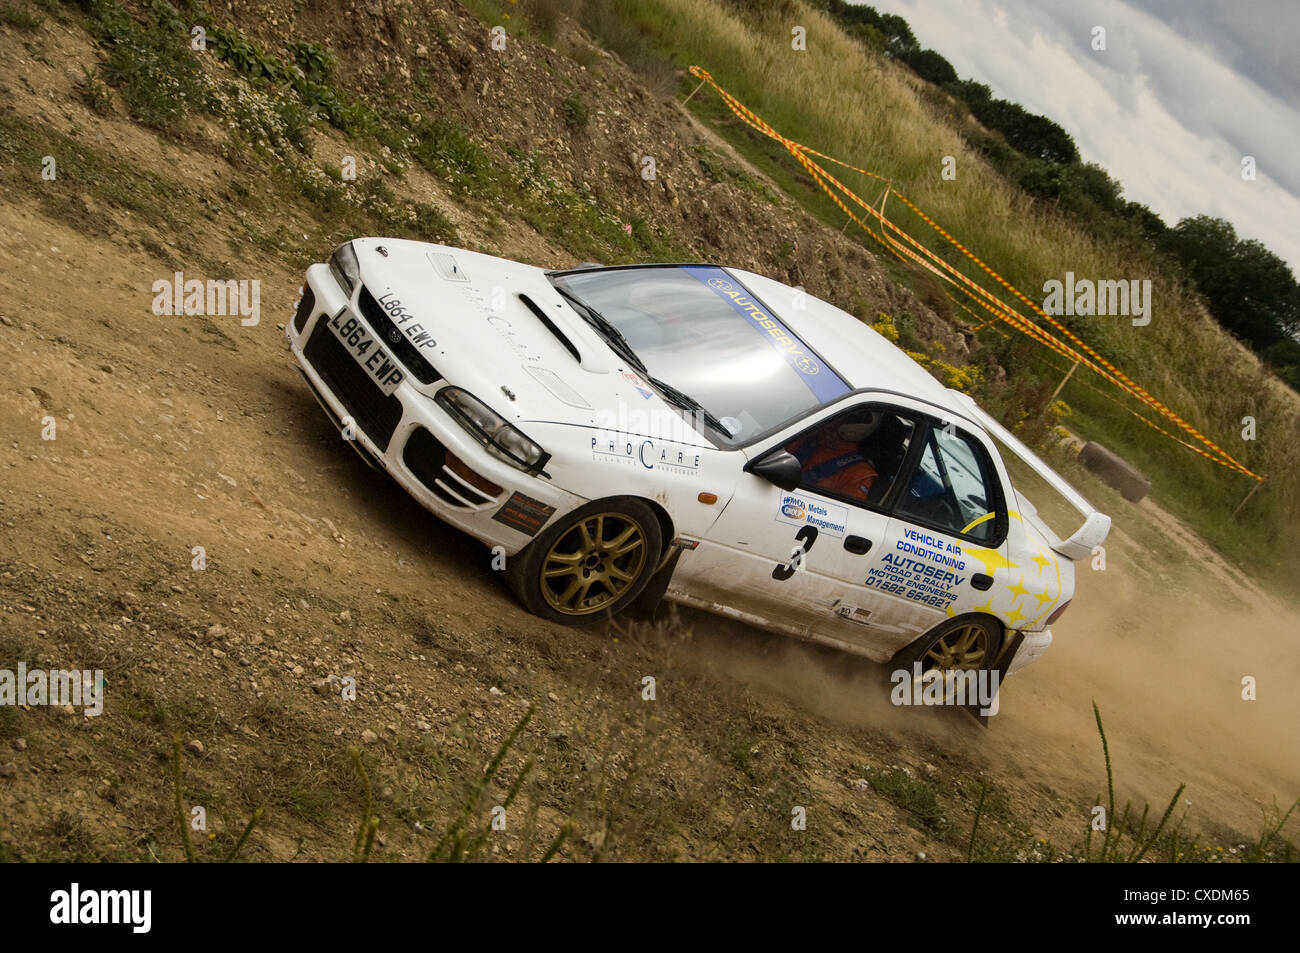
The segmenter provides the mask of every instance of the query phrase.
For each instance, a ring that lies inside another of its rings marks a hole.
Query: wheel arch
[[[623,500],[634,500],[648,506],[654,514],[662,537],[662,547],[661,560],[670,551],[672,541],[675,537],[675,526],[671,516],[664,505],[659,501],[653,498],[632,493],[617,493],[609,495],[593,497],[584,501],[583,506],[604,501]]]
[[[671,541],[672,521],[662,505],[637,494],[621,493],[590,499],[554,520],[521,551],[521,557],[507,561],[507,583],[515,596],[532,614],[565,624],[583,624],[596,621],[605,616],[594,609],[577,613],[567,613],[548,602],[537,575],[548,550],[570,533],[578,520],[585,520],[605,510],[612,510],[625,516],[630,511],[647,536],[659,533],[661,552],[655,562],[642,562],[635,581],[621,593],[613,592],[614,613],[620,612],[636,599],[663,565],[663,552],[672,553]],[[607,606],[602,612],[612,611]]]
[[[1006,646],[1008,630],[1006,624],[997,616],[989,612],[969,611],[947,617],[924,631],[915,638],[899,648],[890,659],[890,665],[894,664],[898,658],[922,641],[931,637],[941,628],[957,625],[971,620],[981,620],[989,622],[996,628],[999,639],[999,656]]]
[[[671,515],[659,500],[645,497],[634,497],[648,505],[654,513],[659,524],[662,540],[662,549],[657,569],[662,568],[670,556],[673,550],[672,542],[675,538],[675,527]]]

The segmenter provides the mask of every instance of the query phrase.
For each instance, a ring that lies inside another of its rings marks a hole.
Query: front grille
[[[386,448],[402,415],[402,402],[394,395],[384,395],[328,328],[326,321],[322,320],[317,325],[304,349],[304,356],[333,393],[342,403],[362,431],[382,449]]]
[[[293,326],[298,334],[302,333],[315,308],[315,298],[314,293],[310,286],[306,285],[303,289],[293,321]]]
[[[435,482],[444,464],[446,455],[445,447],[426,428],[418,427],[412,431],[403,451],[403,461],[407,467],[420,482],[435,493]]]
[[[442,379],[442,375],[434,368],[389,317],[370,291],[363,284],[359,294],[359,306],[363,317],[383,342],[420,383],[429,384]]]
[[[449,453],[431,432],[421,426],[412,431],[403,451],[403,461],[407,467],[426,488],[445,504],[460,509],[473,509],[493,503],[500,496],[502,489],[469,469],[465,464]]]

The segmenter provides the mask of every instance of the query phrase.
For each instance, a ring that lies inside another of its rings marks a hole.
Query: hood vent
[[[562,402],[576,408],[587,410],[592,410],[591,405],[575,390],[566,383],[559,376],[549,369],[530,364],[525,366],[526,371]]]
[[[525,305],[566,349],[573,356],[574,360],[581,364],[580,352],[576,346],[545,313],[541,307],[528,296],[522,293],[517,296]]]
[[[468,276],[460,268],[456,260],[451,254],[440,252],[428,252],[427,255],[431,264],[442,278],[453,281],[469,281]]]

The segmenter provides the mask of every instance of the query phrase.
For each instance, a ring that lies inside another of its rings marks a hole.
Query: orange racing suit
[[[803,464],[803,481],[815,488],[860,501],[865,502],[877,472],[855,443],[832,434],[824,437],[812,436],[797,443],[790,450]]]

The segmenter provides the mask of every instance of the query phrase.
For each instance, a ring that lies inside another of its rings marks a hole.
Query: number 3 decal
[[[787,580],[793,576],[796,571],[803,568],[805,554],[811,550],[818,535],[818,528],[808,525],[801,528],[795,536],[796,545],[793,550],[788,564],[777,564],[772,573],[772,578],[781,581]]]

